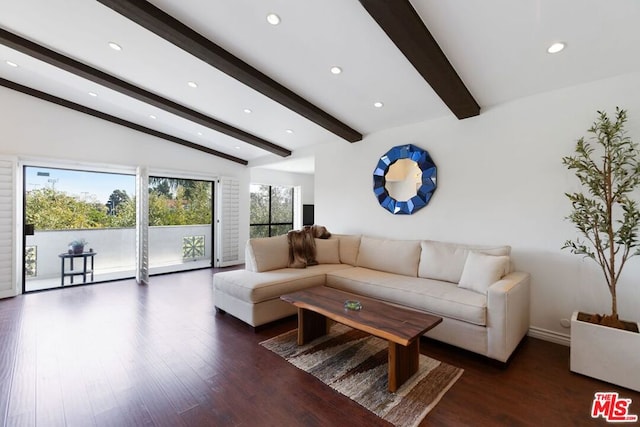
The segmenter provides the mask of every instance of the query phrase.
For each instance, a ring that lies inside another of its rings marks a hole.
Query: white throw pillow
[[[337,239],[323,239],[315,238],[316,254],[316,259],[319,264],[340,264],[340,258],[339,245],[340,241]]]
[[[479,293],[486,294],[488,290],[489,286],[501,279],[509,270],[509,256],[498,256],[488,255],[477,252],[470,252],[465,263],[461,278],[458,287],[468,289]]]
[[[426,240],[421,242],[421,252],[418,277],[446,281],[459,284],[466,260],[470,252],[477,252],[489,255],[500,256],[509,256],[511,250],[510,246],[498,246],[472,245]]]
[[[361,235],[359,235],[332,234],[330,239],[336,239],[340,241],[339,249],[340,257],[340,262],[344,264],[355,266],[357,262],[357,258],[361,239]]]
[[[416,240],[396,240],[375,238],[366,236],[362,236],[357,261],[357,266],[385,272],[393,273],[413,277],[417,277],[418,267],[420,256],[420,241]]]
[[[285,235],[263,238],[254,238],[249,240],[247,244],[251,247],[250,253],[252,253],[252,264],[257,272],[264,272],[288,267],[289,253],[289,247],[286,233]]]

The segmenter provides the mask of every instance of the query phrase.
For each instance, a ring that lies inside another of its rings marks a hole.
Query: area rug
[[[463,370],[420,354],[419,371],[394,393],[388,392],[388,342],[340,324],[334,324],[329,334],[303,346],[298,346],[296,329],[260,343],[264,347],[279,355],[295,366],[313,375],[340,393],[348,397],[383,419],[397,426],[413,426],[418,425],[462,374]]]

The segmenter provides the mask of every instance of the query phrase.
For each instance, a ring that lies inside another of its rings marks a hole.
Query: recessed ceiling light
[[[342,69],[341,68],[337,66],[332,66],[330,70],[332,74],[337,75],[341,73],[342,71]]]
[[[285,132],[289,134],[293,134],[295,132],[291,129],[286,129]]]
[[[198,137],[199,136],[202,136],[204,134],[201,132],[197,132]]]
[[[240,150],[240,146],[235,146],[236,151],[237,150]]]
[[[377,108],[381,108],[385,105],[381,102],[374,102],[373,106]]]
[[[5,60],[6,64],[12,67],[17,68],[18,66],[18,64],[9,60]]]
[[[157,119],[157,116],[156,116],[152,114],[148,116],[150,117],[149,118],[153,119],[153,120]]]
[[[247,108],[243,109],[243,112],[247,114],[253,113],[252,112],[252,110]]]
[[[197,88],[198,86],[198,84],[196,82],[190,81],[186,84],[190,87],[193,88]]]
[[[553,43],[547,50],[547,52],[552,54],[555,53],[561,52],[566,46],[566,44],[562,42],[555,42],[557,43]]]
[[[272,25],[278,25],[281,21],[280,17],[277,14],[273,13],[269,13],[266,18],[268,23]]]
[[[93,97],[97,97],[98,95],[97,93],[93,92],[88,92],[88,96],[89,95]]]
[[[110,48],[114,49],[112,50],[121,51],[122,49],[122,47],[118,44],[114,42],[109,42],[108,44]]]

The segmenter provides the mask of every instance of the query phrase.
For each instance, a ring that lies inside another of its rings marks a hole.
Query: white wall
[[[554,92],[534,96],[483,110],[480,116],[460,121],[453,117],[411,125],[367,135],[363,141],[353,144],[341,141],[317,147],[315,180],[316,222],[327,226],[331,232],[358,233],[395,238],[423,238],[478,244],[510,244],[516,269],[531,273],[531,324],[533,328],[560,334],[570,333],[559,324],[560,318],[569,318],[574,309],[608,312],[610,305],[604,280],[595,263],[559,249],[564,241],[577,236],[571,224],[563,219],[571,208],[563,192],[578,190],[577,182],[561,163],[561,157],[572,154],[576,139],[581,137],[596,118],[596,110],[605,110],[613,114],[616,105],[627,109],[630,117],[627,129],[634,140],[640,143],[640,72]],[[372,190],[372,173],[379,157],[392,147],[412,143],[429,151],[438,168],[438,187],[429,205],[411,216],[395,216],[379,206]],[[640,256],[629,262],[619,284],[619,311],[622,318],[639,321],[640,291]]]
[[[287,172],[283,172],[265,168],[253,167],[255,168],[250,168],[250,182],[253,184],[278,185],[283,186],[300,186],[302,193],[302,204],[314,204],[314,175],[310,174],[304,174]]]
[[[0,154],[14,155],[23,160],[41,159],[45,161],[59,161],[70,167],[87,163],[109,167],[134,167],[140,165],[147,166],[151,169],[188,173],[212,177],[219,176],[234,177],[240,181],[240,248],[249,237],[249,168],[245,166],[188,148],[77,112],[5,88],[0,86],[0,116],[2,120],[2,133],[0,137]],[[244,256],[242,249],[239,257]]]

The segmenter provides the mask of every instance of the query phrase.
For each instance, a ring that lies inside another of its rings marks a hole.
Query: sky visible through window
[[[114,190],[123,190],[130,196],[134,197],[135,187],[135,176],[111,173],[93,172],[29,166],[25,168],[25,187],[27,191],[43,188],[52,187],[59,191],[62,191],[81,200],[90,201],[94,199],[105,204]]]

